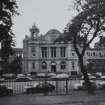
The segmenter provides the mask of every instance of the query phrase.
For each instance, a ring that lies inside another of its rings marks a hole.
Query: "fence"
[[[82,81],[78,79],[43,79],[45,80],[41,79],[36,79],[36,80],[25,82],[17,82],[13,80],[9,81],[11,80],[7,81],[4,81],[0,83],[0,85],[6,85],[6,87],[14,89],[13,90],[13,94],[21,94],[26,92],[26,87],[31,86],[32,86],[37,83],[40,83],[45,81],[55,86],[55,90],[53,92],[49,92],[49,95],[53,95],[62,94],[60,95],[66,94],[70,94],[71,90],[74,88],[74,83],[79,83]]]

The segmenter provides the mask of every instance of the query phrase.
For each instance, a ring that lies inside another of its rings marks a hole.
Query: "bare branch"
[[[88,47],[92,41],[93,41],[96,36],[97,38],[97,34],[99,30],[100,19],[98,19],[95,32],[94,31],[93,36],[87,44],[86,47]]]

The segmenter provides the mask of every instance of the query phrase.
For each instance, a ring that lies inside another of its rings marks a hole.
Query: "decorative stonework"
[[[25,73],[34,72],[66,72],[70,74],[70,73],[74,71],[75,72],[80,73],[78,61],[78,58],[71,42],[70,41],[65,43],[63,41],[55,42],[56,38],[57,38],[61,35],[64,35],[57,30],[55,29],[50,30],[44,35],[39,35],[39,30],[34,24],[30,30],[31,32],[31,36],[26,36],[28,37],[24,39],[23,44],[23,70]],[[87,60],[90,59],[105,59],[105,50],[89,49],[88,49],[85,54],[84,60],[85,61],[87,66]],[[42,67],[42,62],[46,62],[47,67],[45,68],[47,69],[42,69],[45,67]],[[35,63],[35,67],[33,71],[32,66],[33,61]],[[62,70],[61,67],[61,62],[63,61],[65,62],[65,66],[63,62],[62,66]],[[52,48],[56,50],[51,50]],[[35,57],[34,55],[33,51],[34,53],[35,51]],[[55,56],[52,56],[52,52],[53,54]],[[61,54],[61,50],[62,48],[62,52]],[[31,50],[33,49],[34,51]],[[44,51],[43,49],[44,47]],[[101,56],[102,55],[104,56]]]

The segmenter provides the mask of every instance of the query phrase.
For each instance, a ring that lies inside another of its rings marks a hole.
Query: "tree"
[[[89,62],[88,63],[86,67],[87,68],[87,72],[92,73],[93,73],[93,74],[98,72],[105,73],[105,60],[103,59],[91,59],[87,61]]]
[[[105,36],[100,36],[100,40],[96,43],[95,44],[94,48],[100,49],[105,48]]]
[[[68,39],[72,40],[73,45],[75,49],[76,53],[78,57],[80,68],[82,73],[84,77],[84,80],[85,82],[89,93],[92,93],[93,92],[92,87],[92,85],[88,77],[87,70],[85,66],[84,65],[84,55],[87,48],[88,48],[95,38],[101,35],[102,35],[105,30],[105,11],[104,13],[105,7],[105,0],[75,0],[76,2],[76,7],[78,11],[79,12],[77,16],[76,16],[71,20],[71,24],[70,22],[65,29],[64,33],[66,34],[65,36],[65,40],[69,40]]]
[[[9,64],[9,71],[10,73],[19,74],[22,72],[22,57],[20,56],[16,56],[13,61]]]
[[[16,10],[18,7],[15,0],[0,0],[0,40],[1,46],[1,50],[0,54],[1,52],[1,56],[3,63],[2,68],[6,70],[8,68],[7,64],[8,66],[8,61],[9,55],[13,54],[13,52],[12,47],[15,46],[14,40],[13,39],[14,35],[12,31],[13,22],[12,21],[12,17],[16,14],[18,14]]]

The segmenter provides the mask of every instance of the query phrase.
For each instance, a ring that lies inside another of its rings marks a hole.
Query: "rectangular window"
[[[93,52],[93,56],[96,56],[95,52]]]
[[[72,53],[72,56],[75,56],[75,53]]]
[[[47,47],[42,47],[41,50],[42,54],[42,58],[46,58],[47,56]]]
[[[56,47],[51,47],[51,57],[56,57]]]
[[[100,58],[102,55],[100,51],[99,54]]]
[[[61,47],[60,51],[61,55],[61,57],[65,57],[66,52],[66,48],[65,47]]]
[[[35,52],[35,46],[33,46],[32,45],[31,50],[32,53]]]
[[[87,56],[90,56],[90,52],[87,52]]]
[[[31,49],[32,57],[35,57],[37,55],[35,54],[36,52],[35,46],[31,46]]]
[[[75,65],[73,61],[72,63],[72,69],[76,68],[75,67]]]

